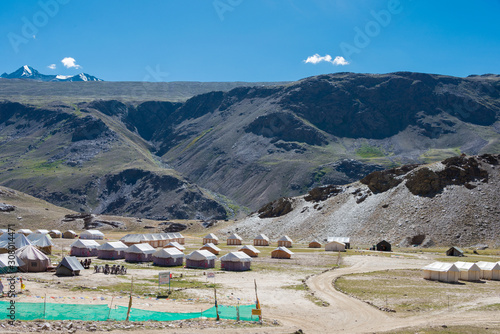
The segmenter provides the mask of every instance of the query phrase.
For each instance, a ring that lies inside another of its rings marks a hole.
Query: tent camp
[[[346,246],[344,243],[337,241],[333,240],[329,242],[328,241],[325,245],[325,251],[336,251],[341,252],[339,251],[345,252],[346,250]]]
[[[231,252],[225,255],[220,258],[221,262],[221,269],[228,271],[243,271],[250,270],[252,258],[243,252],[238,251],[236,252]]]
[[[17,256],[24,264],[19,267],[20,270],[24,272],[43,272],[47,270],[51,265],[51,260],[44,254],[33,245],[27,245],[16,251]]]
[[[18,268],[26,264],[21,260],[14,254],[13,255],[4,253],[6,254],[0,254],[0,274],[6,274],[16,272],[20,269]]]
[[[292,247],[292,239],[286,235],[278,239],[278,247],[285,247],[289,248]]]
[[[62,236],[62,232],[58,230],[51,230],[49,233],[49,234],[53,239],[56,238],[61,238]]]
[[[185,249],[186,248],[177,242],[171,242],[167,244],[164,248],[175,248],[182,252],[184,252]]]
[[[62,237],[68,239],[73,239],[77,237],[76,231],[75,233],[73,230],[68,230],[64,232]]]
[[[90,257],[97,256],[98,254],[98,247],[101,245],[94,240],[84,240],[78,239],[70,245],[70,255],[72,256],[83,257]]]
[[[173,240],[179,243],[179,244],[184,245],[185,243],[185,238],[181,233],[177,232],[173,233],[175,237],[175,240]]]
[[[255,247],[256,246],[269,246],[269,242],[270,242],[268,237],[264,234],[259,234],[259,235],[255,237],[253,241]]]
[[[481,273],[480,278],[490,280],[500,280],[500,263],[488,262],[481,261],[476,263],[479,268],[481,269]]]
[[[19,249],[25,246],[30,245],[31,245],[31,243],[26,237],[24,234],[15,234],[13,244],[9,239],[9,234],[5,234],[1,236],[0,245],[0,254],[3,253],[8,253],[10,247],[14,246],[15,249]]]
[[[334,241],[340,242],[345,244],[345,248],[348,249],[350,249],[350,238],[348,237],[328,237],[327,239],[327,243]]]
[[[460,270],[460,274],[459,278],[460,280],[471,281],[479,281],[480,279],[481,273],[481,269],[475,263],[469,262],[464,262],[458,261],[460,262],[455,262],[454,265]]]
[[[47,255],[51,255],[52,253],[52,248],[55,244],[52,242],[52,238],[49,236],[51,235],[45,234],[34,233],[30,235],[29,234],[28,239],[31,243],[31,244],[35,246],[45,254]]]
[[[48,234],[49,232],[48,230],[44,229],[38,229],[33,233],[42,234]]]
[[[291,257],[294,253],[289,250],[285,247],[279,247],[277,248],[271,252],[271,256],[272,258],[285,259],[290,259]]]
[[[203,269],[208,268],[215,268],[215,261],[217,257],[213,254],[207,250],[196,250],[186,256],[186,267],[189,268]]]
[[[169,248],[164,248],[157,251],[152,255],[152,260],[154,265],[159,266],[182,266],[183,264],[184,254],[175,247],[171,247]]]
[[[210,252],[215,255],[218,255],[221,250],[221,249],[216,246],[215,245],[211,243],[208,243],[206,244],[199,249],[202,250],[206,250]]]
[[[148,262],[152,261],[152,254],[156,252],[156,250],[149,244],[137,244],[129,247],[124,251],[125,253],[125,261],[130,262]]]
[[[460,270],[452,263],[435,262],[422,268],[423,272],[423,276],[425,279],[445,282],[452,283],[457,283],[460,275]]]
[[[385,251],[389,252],[393,251],[390,249],[392,248],[390,243],[384,240],[381,240],[376,246],[376,250],[379,251]]]
[[[252,257],[258,257],[258,255],[260,252],[258,249],[253,246],[249,245],[245,245],[238,250],[242,252],[243,252],[249,256]]]
[[[30,229],[20,229],[15,232],[18,234],[25,234],[23,235],[27,236],[33,233]]]
[[[173,234],[163,233],[150,233],[148,234],[128,234],[119,240],[128,246],[130,246],[134,244],[138,244],[145,243],[150,245],[155,248],[159,247],[163,247],[171,241],[174,241],[175,237]]]
[[[236,233],[232,233],[227,239],[227,245],[241,245],[242,243],[242,238],[238,235]]]
[[[104,235],[101,231],[97,230],[87,230],[81,233],[79,238],[82,239],[102,240],[104,239]]]
[[[215,234],[211,233],[210,233],[203,238],[203,243],[204,245],[208,243],[213,243],[211,244],[217,245],[219,241],[219,239]]]
[[[309,243],[308,248],[321,248],[321,243],[316,239],[314,239]]]
[[[452,247],[446,251],[446,255],[449,256],[455,256],[460,257],[464,256],[463,251],[461,249],[454,246]]]
[[[76,257],[72,256],[66,256],[58,265],[56,268],[56,275],[61,276],[76,276],[80,274],[80,271],[82,271],[85,269],[83,267]]]
[[[98,247],[98,258],[101,259],[108,259],[113,260],[118,259],[122,259],[126,256],[125,255],[124,251],[128,248],[126,245],[119,241],[115,242],[107,242],[102,245]]]

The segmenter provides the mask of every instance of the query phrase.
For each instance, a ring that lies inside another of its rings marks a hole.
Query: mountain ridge
[[[274,199],[301,195],[318,186],[330,184],[345,184],[359,180],[371,172],[400,165],[437,161],[464,153],[471,155],[500,152],[500,78],[496,76],[461,78],[421,73],[400,72],[382,75],[338,73],[307,78],[291,83],[267,86],[235,87],[229,90],[205,92],[181,101],[149,101],[95,100],[72,103],[60,102],[43,102],[36,106],[7,102],[0,104],[0,148],[11,156],[0,161],[0,182],[32,194],[37,193],[67,207],[72,200],[75,210],[96,208],[99,199],[111,207],[127,212],[131,200],[118,191],[87,194],[96,184],[127,170],[142,170],[153,173],[144,179],[156,179],[155,173],[174,174],[212,199],[230,198],[233,204],[225,205],[226,211],[234,204],[255,210]],[[58,191],[44,179],[47,173],[64,176],[67,183]],[[73,173],[78,176],[81,169],[86,171],[85,182],[67,177]],[[123,205],[110,206],[106,196],[119,198]],[[27,173],[33,166],[45,175]],[[185,209],[189,217],[196,217],[196,210]],[[61,148],[62,139],[72,144]],[[29,183],[37,184],[38,188],[28,189]],[[122,182],[123,187],[129,187],[129,182]],[[146,210],[142,214],[147,215],[153,212]],[[209,218],[211,214],[197,215]]]
[[[9,74],[3,73],[0,78],[9,79],[20,79],[37,81],[48,82],[63,82],[86,81],[103,81],[103,80],[91,75],[82,72],[76,75],[69,76],[57,75],[49,75],[41,74],[39,71],[28,65],[24,65],[15,71]]]

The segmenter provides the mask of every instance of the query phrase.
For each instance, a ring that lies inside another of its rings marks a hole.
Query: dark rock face
[[[308,78],[286,89],[286,94],[280,99],[280,105],[285,109],[291,110],[325,132],[340,137],[381,139],[392,136],[412,125],[418,125],[422,112],[426,115],[436,115],[444,111],[464,121],[480,125],[492,125],[498,118],[499,108],[488,106],[469,92],[474,91],[494,97],[498,97],[498,87],[460,78],[444,77],[419,73],[399,72],[385,75],[369,75],[346,73],[339,73]],[[421,122],[420,125],[424,127],[424,135],[434,136],[439,135],[432,126]]]
[[[413,165],[405,165],[398,168],[394,168],[382,171],[376,171],[368,175],[359,181],[364,184],[366,184],[373,193],[381,193],[386,191],[400,184],[404,180],[400,177],[406,173],[419,166],[415,164]]]
[[[272,113],[267,115],[261,116],[256,119],[245,128],[245,132],[251,132],[257,135],[261,135],[268,138],[273,138],[277,140],[305,142],[310,145],[322,145],[327,143],[326,138],[316,129],[307,125],[292,114],[288,113]]]
[[[308,193],[304,198],[306,201],[310,201],[315,202],[323,201],[342,192],[343,191],[343,187],[332,185],[327,185],[329,186],[318,187],[311,190]]]
[[[93,140],[105,134],[108,129],[106,125],[103,121],[92,116],[87,116],[83,118],[78,118],[73,121],[73,125],[75,128],[72,137],[72,141],[75,142],[83,140]]]
[[[180,232],[188,228],[186,224],[169,222],[166,222],[164,223],[159,224],[162,228],[163,231],[167,233],[178,232]]]
[[[176,219],[203,218],[224,219],[228,216],[223,206],[214,200],[208,198],[196,187],[191,186],[176,177],[168,175],[159,175],[152,172],[136,169],[129,169],[113,175],[109,175],[100,181],[101,186],[97,189],[100,206],[93,212],[105,214],[121,214],[125,212],[129,215],[154,219]]]
[[[145,102],[137,106],[137,108],[130,108],[124,121],[129,129],[133,131],[136,129],[139,134],[146,140],[151,140],[155,132],[159,131],[165,124],[174,111],[179,108],[182,104],[178,103],[154,101]]]
[[[3,203],[0,203],[0,212],[11,212],[15,210],[15,206]]]
[[[277,200],[269,203],[262,207],[258,212],[260,218],[266,218],[279,217],[285,215],[293,210],[292,203],[292,199],[288,198],[281,198]]]
[[[125,114],[127,111],[127,106],[123,103],[119,101],[115,100],[109,100],[105,101],[101,100],[97,100],[90,103],[88,105],[89,108],[93,108],[98,110],[103,113],[109,116],[120,115]]]
[[[406,186],[414,195],[429,196],[433,196],[442,191],[447,185],[465,185],[475,181],[488,182],[488,172],[481,168],[477,160],[473,157],[468,158],[464,156],[447,158],[442,162],[445,166],[444,170],[435,172],[427,168],[423,168],[407,176]]]

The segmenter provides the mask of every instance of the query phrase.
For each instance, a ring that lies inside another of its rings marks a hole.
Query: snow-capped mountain
[[[54,81],[103,81],[103,80],[91,75],[85,73],[81,73],[73,76],[55,75],[48,75],[42,74],[31,66],[25,65],[17,70],[9,74],[3,73],[0,78],[15,79],[27,79],[47,82]]]

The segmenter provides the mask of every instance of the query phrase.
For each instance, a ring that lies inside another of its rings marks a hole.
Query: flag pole
[[[133,277],[132,275],[131,281],[131,285],[130,296],[128,308],[127,313],[126,319],[127,323],[129,321],[129,317],[132,304],[132,300],[133,284]]]
[[[216,292],[216,288],[214,286],[215,305],[216,311],[216,321],[219,321],[220,319],[218,309],[217,296]]]
[[[256,300],[256,308],[257,310],[261,310],[260,303],[258,297],[257,288],[256,279],[254,279],[255,288]],[[262,315],[260,312],[259,317],[259,321],[262,321]]]

